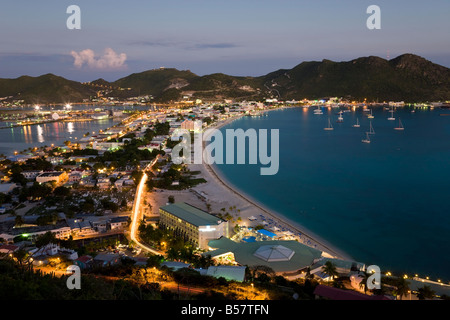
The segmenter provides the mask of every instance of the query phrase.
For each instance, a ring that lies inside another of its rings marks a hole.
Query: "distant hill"
[[[22,99],[29,103],[50,103],[55,102],[64,103],[72,101],[81,101],[83,99],[96,94],[94,89],[79,82],[73,81],[51,74],[48,74],[37,77],[23,76],[15,79],[0,79],[0,97],[12,96],[16,99]]]
[[[188,70],[181,71],[173,68],[164,68],[135,73],[113,82],[98,79],[88,84],[83,84],[50,74],[34,78],[26,76],[15,79],[0,79],[0,97],[11,96],[24,99],[29,103],[80,101],[95,95],[97,91],[107,88],[106,95],[123,98],[140,95],[152,95],[156,101],[163,102],[177,100],[185,95],[206,100],[234,99],[239,100],[254,100],[272,97],[283,99],[294,99],[332,97],[341,97],[361,100],[366,98],[370,101],[380,101],[403,100],[409,102],[450,100],[450,69],[433,63],[421,57],[411,54],[405,54],[388,61],[374,56],[360,58],[345,62],[334,62],[329,60],[304,62],[291,69],[281,69],[260,77],[237,77],[219,73],[203,76],[199,76]]]
[[[409,54],[405,54],[389,61],[381,58],[372,56],[360,58],[347,62],[334,62],[326,59],[320,62],[304,62],[289,70],[280,70],[269,74],[264,77],[266,83],[276,84],[271,88],[278,90],[282,98],[293,97],[300,98],[304,97],[313,98],[318,98],[326,96],[351,97],[357,99],[379,100],[430,101],[446,100],[450,99],[450,69],[433,63],[421,57]]]

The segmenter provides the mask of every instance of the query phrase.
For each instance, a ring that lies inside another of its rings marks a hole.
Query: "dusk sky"
[[[291,68],[304,61],[319,61],[326,58],[335,61],[347,61],[358,57],[373,55],[391,59],[403,53],[413,53],[450,68],[450,0],[425,1],[421,0],[389,0],[327,1],[241,0],[216,1],[212,0],[120,1],[93,0],[49,1],[1,1],[0,6],[0,78],[14,78],[24,75],[36,76],[48,73],[53,73],[72,80],[89,81],[102,78],[113,81],[132,73],[160,67],[173,67],[184,70],[188,69],[199,75],[221,72],[232,75],[260,76],[282,68]],[[369,30],[366,26],[367,15],[366,10],[369,5],[378,5],[381,9],[381,30]],[[65,24],[70,15],[65,12],[69,5],[78,5],[81,10],[81,30],[69,30]]]

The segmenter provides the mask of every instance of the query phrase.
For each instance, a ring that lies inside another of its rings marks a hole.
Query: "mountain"
[[[95,89],[75,81],[68,80],[62,77],[51,74],[46,74],[38,77],[22,76],[15,79],[0,79],[0,97],[4,97],[11,96],[16,99],[22,99],[29,103],[34,103],[38,104],[43,103],[50,103],[55,102],[64,103],[72,101],[81,101],[83,99],[96,94]]]
[[[23,99],[29,103],[81,101],[95,95],[101,90],[103,96],[112,96],[122,98],[144,95],[152,95],[157,102],[177,100],[185,96],[202,99],[206,101],[228,99],[245,100],[257,100],[272,97],[283,99],[315,99],[325,97],[341,97],[359,100],[366,98],[370,101],[381,101],[402,100],[408,102],[450,100],[450,69],[439,65],[413,54],[405,54],[390,60],[386,60],[375,56],[363,57],[344,62],[336,62],[328,60],[304,62],[291,69],[281,69],[259,77],[237,77],[219,73],[202,76],[197,75],[188,70],[179,70],[171,68],[161,68],[132,74],[113,82],[109,82],[102,79],[83,84],[50,74],[34,78],[25,76],[15,79],[0,79],[0,97],[10,96]]]
[[[282,98],[290,97],[303,98],[301,97],[316,98],[329,96],[348,97],[359,99],[378,100],[431,101],[446,100],[450,99],[450,69],[433,63],[421,57],[409,54],[405,54],[389,61],[381,58],[372,56],[360,58],[347,62],[334,62],[326,59],[320,62],[304,62],[289,70],[280,70],[264,76],[266,83],[275,84],[272,88],[277,90]]]

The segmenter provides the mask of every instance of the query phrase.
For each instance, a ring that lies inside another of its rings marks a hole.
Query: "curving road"
[[[138,224],[141,219],[140,209],[142,202],[142,196],[145,188],[145,184],[148,178],[147,174],[145,172],[146,169],[151,168],[155,164],[159,157],[159,154],[143,171],[143,175],[141,179],[139,184],[136,189],[136,193],[135,197],[131,216],[131,220],[130,237],[132,241],[138,245],[141,249],[156,255],[164,255],[164,253],[160,251],[154,249],[140,242],[137,236],[138,228]]]

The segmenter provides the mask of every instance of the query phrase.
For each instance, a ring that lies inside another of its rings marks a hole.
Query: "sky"
[[[112,82],[130,74],[161,67],[172,67],[181,70],[190,70],[199,75],[222,73],[238,76],[260,76],[279,69],[289,69],[305,61],[319,61],[326,59],[337,61],[348,61],[359,57],[372,55],[390,59],[405,53],[413,53],[450,68],[450,0],[424,0],[290,0],[222,0],[171,0],[159,1],[129,0],[125,1],[103,0],[1,0],[0,5],[0,78],[14,78],[24,75],[36,76],[51,73],[76,81],[90,81],[101,78]],[[380,9],[381,29],[370,30],[365,23],[371,15],[366,9],[371,5],[377,5]],[[80,7],[80,29],[68,29],[66,22],[73,14],[66,11],[71,4]]]

